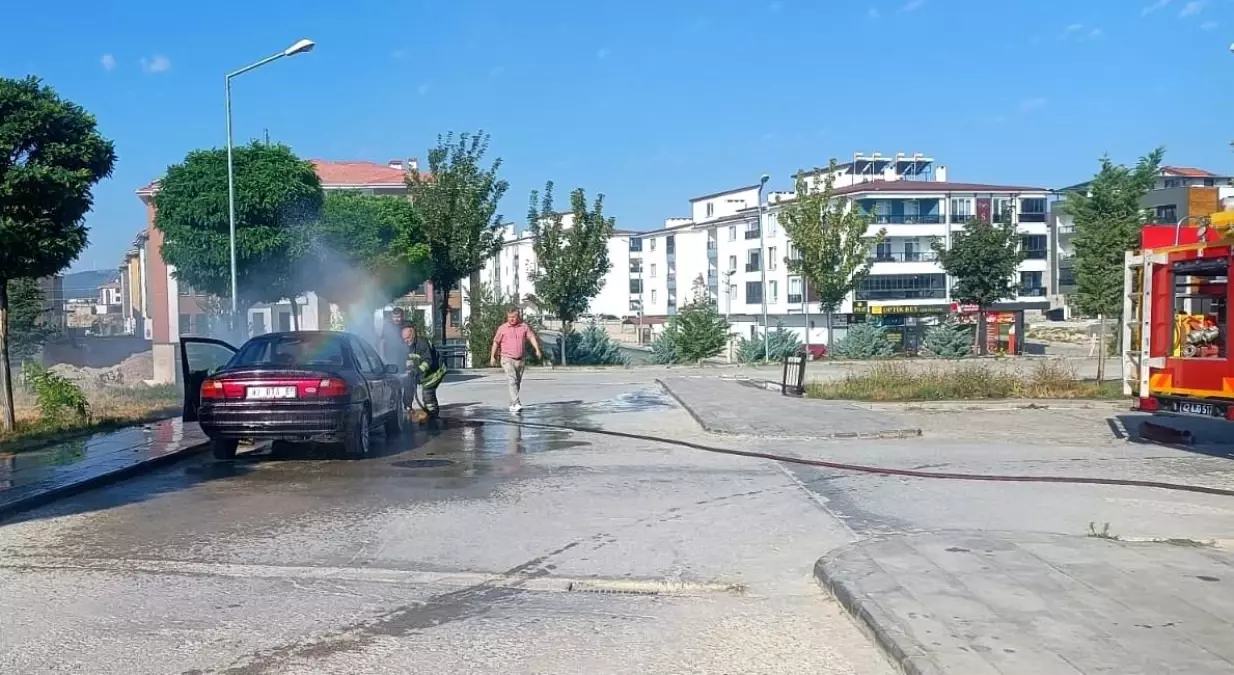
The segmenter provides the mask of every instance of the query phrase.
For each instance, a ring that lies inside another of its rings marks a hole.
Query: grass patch
[[[984,363],[961,363],[950,366],[915,367],[907,363],[890,361],[875,364],[863,372],[850,374],[840,381],[828,382],[812,382],[807,385],[807,396],[822,399],[882,402],[1013,399],[1118,399],[1123,397],[1121,382],[1107,382],[1099,386],[1095,381],[1079,379],[1067,364],[1054,361],[1039,361],[1027,375]]]
[[[32,397],[17,393],[16,409],[17,427],[14,432],[0,432],[0,452],[20,452],[42,448],[50,444],[92,433],[109,430],[171,416],[178,414],[182,401],[180,387],[172,385],[150,387],[109,388],[86,391],[91,411],[90,418],[78,421],[66,415],[63,419],[49,419],[42,417]]]

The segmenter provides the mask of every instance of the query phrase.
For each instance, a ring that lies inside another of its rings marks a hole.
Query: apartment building
[[[210,333],[212,325],[211,315],[218,313],[220,299],[206,296],[176,279],[174,266],[168,265],[161,256],[164,235],[154,226],[155,212],[154,197],[160,185],[157,180],[137,190],[137,195],[147,207],[147,226],[140,240],[139,255],[142,277],[142,303],[148,310],[145,314],[149,328],[145,333],[152,343],[155,383],[172,383],[178,378],[178,346],[180,335]],[[392,160],[386,164],[358,161],[311,160],[326,190],[351,190],[373,195],[407,196],[405,177],[416,165],[416,160]],[[259,304],[247,309],[246,318],[250,335],[292,329],[291,298],[282,302]],[[327,299],[311,292],[294,299],[297,306],[301,330],[329,329],[334,311]],[[457,336],[460,319],[461,295],[457,289],[449,293],[451,312],[443,319],[451,323],[453,336]],[[404,303],[427,309],[434,289],[427,285],[408,297]]]

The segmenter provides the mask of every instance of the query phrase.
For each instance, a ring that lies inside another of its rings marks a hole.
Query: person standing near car
[[[409,410],[414,396],[414,387],[418,384],[422,391],[422,402],[430,418],[436,418],[440,410],[436,391],[447,373],[447,367],[430,341],[417,335],[416,328],[408,325],[402,329],[402,338],[409,349],[406,365],[412,387],[405,397]]]
[[[509,410],[516,413],[522,410],[520,395],[522,377],[524,373],[526,344],[530,342],[535,351],[538,360],[543,358],[541,346],[538,337],[522,319],[518,308],[512,307],[507,310],[506,321],[497,329],[490,352],[490,365],[497,366],[500,353],[500,364],[507,377],[510,402]]]
[[[378,338],[378,350],[384,363],[396,365],[399,369],[401,374],[406,374],[405,367],[410,347],[404,341],[402,332],[407,323],[403,309],[396,307],[391,311],[389,322],[383,322],[383,326]]]

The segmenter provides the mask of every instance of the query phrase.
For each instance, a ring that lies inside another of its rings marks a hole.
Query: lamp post
[[[766,254],[763,225],[763,213],[764,209],[763,196],[765,186],[769,180],[769,174],[763,174],[760,178],[757,201],[757,212],[760,248],[760,267],[762,310],[764,353],[764,361],[769,361],[768,316],[766,277]]]
[[[283,51],[241,68],[225,75],[226,139],[228,187],[229,228],[230,277],[231,295],[231,315],[234,330],[236,324],[238,313],[236,241],[236,218],[232,129],[231,82],[233,78],[284,57],[309,52],[315,47],[315,43],[307,39],[301,39]]]

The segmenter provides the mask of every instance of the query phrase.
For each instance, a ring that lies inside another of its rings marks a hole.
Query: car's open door
[[[187,422],[197,421],[197,415],[200,402],[200,392],[202,384],[207,377],[230,361],[237,351],[235,347],[223,341],[210,338],[182,336],[180,340],[180,351],[182,375],[184,390],[183,420]]]

